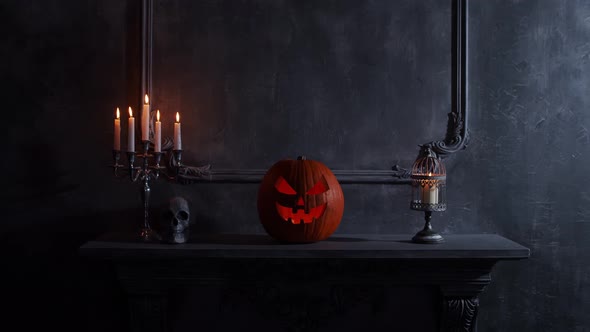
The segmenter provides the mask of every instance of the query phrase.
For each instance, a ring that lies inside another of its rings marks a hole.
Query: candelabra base
[[[142,241],[147,242],[159,242],[163,239],[162,238],[156,231],[150,228],[145,228],[145,227],[141,229],[139,233],[139,237]]]

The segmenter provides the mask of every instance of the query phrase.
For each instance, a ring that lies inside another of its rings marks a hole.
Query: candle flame
[[[128,110],[130,117],[133,117],[132,108],[130,107],[129,106]]]
[[[160,112],[161,111],[157,110],[156,116],[158,123],[160,120]]]
[[[144,98],[144,102],[145,104],[149,104],[149,98],[147,94],[145,94]]]
[[[116,109],[116,118],[119,119],[120,117],[120,111],[118,107]]]
[[[430,172],[429,171],[428,176],[432,176],[432,172]]]
[[[177,112],[176,115],[176,122],[180,122],[179,112]]]

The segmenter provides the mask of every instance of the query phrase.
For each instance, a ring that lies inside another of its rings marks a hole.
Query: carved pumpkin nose
[[[300,196],[298,200],[296,205],[301,206],[305,205],[304,201],[302,196]]]

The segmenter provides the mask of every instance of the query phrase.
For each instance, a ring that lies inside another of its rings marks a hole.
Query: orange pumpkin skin
[[[282,242],[297,243],[307,243],[320,241],[329,237],[339,226],[344,210],[344,197],[340,184],[330,169],[320,162],[299,157],[298,160],[281,160],[274,164],[266,173],[259,188],[257,208],[260,220],[267,233],[274,238]]]

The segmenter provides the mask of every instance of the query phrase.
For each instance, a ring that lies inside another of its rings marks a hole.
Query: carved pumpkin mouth
[[[307,214],[302,206],[298,206],[294,209],[293,208],[284,206],[276,202],[276,206],[278,214],[286,221],[291,221],[292,224],[300,224],[302,221],[304,224],[308,224],[321,217],[324,213],[328,204],[326,203],[316,207],[310,208]],[[292,211],[296,209],[296,213]]]

